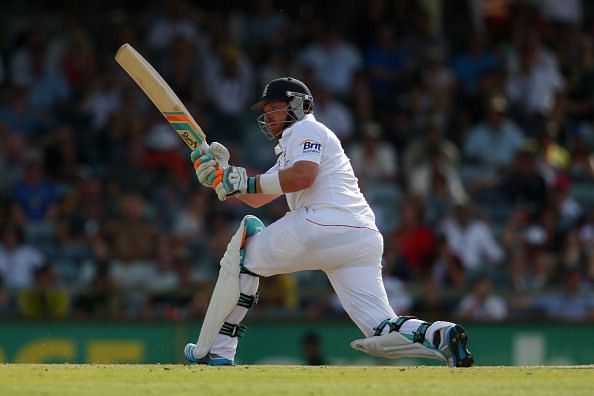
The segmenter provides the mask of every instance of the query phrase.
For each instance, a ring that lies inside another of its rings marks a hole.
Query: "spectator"
[[[376,28],[376,37],[374,41],[367,50],[365,54],[365,59],[370,90],[377,104],[387,106],[395,104],[397,99],[394,94],[404,86],[407,80],[412,79],[412,57],[400,47],[397,36],[395,26],[390,23],[383,23]]]
[[[453,59],[453,70],[463,90],[466,95],[472,96],[478,92],[478,87],[479,77],[484,73],[497,67],[499,62],[496,56],[491,51],[486,48],[486,37],[479,35],[470,35],[467,40],[466,50],[462,53]]]
[[[108,241],[113,248],[113,256],[115,260],[111,267],[112,275],[120,287],[127,289],[141,288],[146,278],[146,273],[155,257],[157,231],[147,216],[148,205],[144,199],[137,195],[123,195],[119,204],[119,214],[105,226],[105,231]]]
[[[349,108],[340,101],[334,98],[329,90],[323,86],[319,86],[314,92],[315,102],[315,109],[316,119],[328,126],[339,138],[344,146],[348,146],[348,144],[353,137],[354,131],[354,122],[352,114]]]
[[[346,96],[353,85],[354,77],[357,71],[362,70],[363,66],[363,59],[357,48],[348,41],[344,39],[340,32],[337,28],[322,22],[324,26],[318,35],[311,44],[304,48],[299,55],[297,61],[302,69],[312,69],[316,80],[331,91],[335,95],[342,97]]]
[[[0,171],[2,175],[0,179],[0,196],[8,197],[13,191],[16,184],[22,177],[25,159],[25,155],[27,139],[23,136],[18,134],[11,134],[0,125],[0,139],[2,139],[2,143],[0,146]]]
[[[457,308],[457,315],[462,320],[497,321],[506,319],[507,315],[507,305],[504,299],[500,296],[493,293],[491,280],[486,276],[479,276],[474,282],[472,292],[463,297]]]
[[[206,214],[208,211],[208,201],[206,192],[202,191],[201,192],[193,194],[189,200],[180,211],[173,226],[173,233],[174,237],[180,240],[182,244],[187,245],[194,243],[200,243],[197,241],[204,241],[207,237],[207,226],[205,220]]]
[[[592,110],[594,106],[594,50],[591,43],[582,43],[582,58],[577,65],[571,65],[565,73],[566,83],[566,96],[563,102],[563,109],[565,112],[567,123],[571,129],[575,130],[576,134],[579,134],[579,129],[585,125],[583,122],[592,122]]]
[[[470,162],[479,165],[484,172],[494,177],[498,171],[504,168],[511,163],[517,152],[522,148],[524,141],[523,131],[510,119],[505,116],[507,105],[505,98],[501,96],[495,96],[490,98],[486,106],[484,119],[470,129],[464,143],[464,156]]]
[[[66,317],[70,310],[70,296],[67,291],[59,286],[57,276],[50,265],[43,265],[35,269],[34,276],[34,281],[30,288],[22,289],[18,295],[18,300],[20,312],[24,317],[37,319],[48,318],[57,319]]]
[[[442,291],[445,290],[432,278],[429,277],[422,280],[420,285],[420,289],[413,303],[412,310],[415,314],[421,315],[421,313],[426,313],[424,316],[431,318],[438,318],[441,314],[451,313],[455,307],[451,297]]]
[[[285,45],[285,41],[290,34],[289,30],[291,23],[286,13],[278,12],[273,0],[257,0],[251,4],[250,11],[244,14],[242,38],[245,44],[251,47],[259,53],[273,47],[279,47]],[[265,82],[271,79],[264,79]]]
[[[582,206],[575,198],[571,196],[571,183],[568,177],[564,174],[560,174],[552,187],[550,191],[550,199],[551,205],[559,215],[558,224],[561,230],[565,231],[573,227],[584,214]]]
[[[426,53],[428,49],[434,48],[444,52],[447,51],[448,43],[440,36],[439,31],[432,22],[432,17],[422,6],[415,4],[410,12],[409,19],[410,27],[404,31],[403,46],[407,52],[413,55],[416,59],[420,59]]]
[[[46,45],[43,38],[33,33],[29,46],[23,54],[22,58],[14,58],[24,63],[19,65],[16,61],[13,65],[13,73],[15,84],[28,87],[28,102],[34,115],[40,123],[40,127],[47,128],[55,127],[62,117],[67,117],[65,110],[65,105],[71,95],[70,88],[60,69],[51,66],[49,58],[46,53]]]
[[[106,184],[104,190],[110,185],[117,189],[123,193],[136,194],[148,196],[151,190],[154,189],[158,178],[156,169],[147,172],[146,167],[146,148],[140,143],[130,146],[126,153],[126,156],[119,161],[110,162],[110,168],[106,172],[109,176],[110,183]],[[105,177],[101,178],[106,182]]]
[[[568,174],[571,180],[578,182],[590,182],[594,180],[594,151],[592,148],[590,143],[583,132],[582,132],[571,142],[568,148],[571,161],[570,166],[568,170]]]
[[[77,227],[79,226],[65,220],[61,220],[56,225],[55,239],[53,241],[53,250],[50,247],[48,256],[52,264],[52,270],[64,286],[71,290],[77,289],[81,280],[80,273],[81,263],[90,256],[90,248],[84,235]]]
[[[509,258],[511,263],[509,271],[513,287],[517,290],[526,290],[531,291],[540,290],[548,286],[555,272],[556,261],[553,252],[557,244],[556,218],[550,209],[542,211],[541,217],[531,216],[528,211],[520,209],[505,228],[502,238],[506,247],[514,246]]]
[[[115,282],[110,273],[109,263],[106,261],[101,261],[96,265],[92,278],[87,286],[77,294],[73,302],[73,312],[76,317],[81,318],[121,318],[123,313],[123,299],[124,291]]]
[[[221,44],[216,49],[216,53],[211,57],[207,63],[206,72],[204,81],[210,97],[216,109],[226,116],[237,116],[247,105],[253,99],[254,87],[253,82],[254,78],[253,73],[253,68],[249,60],[238,46],[230,44]]]
[[[163,235],[158,237],[156,259],[152,265],[146,268],[145,278],[143,280],[142,289],[145,294],[145,308],[143,313],[145,317],[165,317],[174,318],[178,315],[177,306],[178,306],[177,295],[181,282],[177,268],[178,259],[174,254],[171,247],[173,245],[170,237]]]
[[[307,365],[317,366],[326,365],[327,363],[321,351],[320,338],[316,333],[312,332],[308,332],[302,336],[302,342],[304,357],[304,363]]]
[[[454,201],[461,201],[467,199],[460,175],[456,168],[450,164],[438,145],[427,147],[427,158],[418,164],[411,170],[409,184],[409,191],[415,194],[426,198],[430,197],[431,193],[432,182],[437,175],[443,176],[445,180],[448,195]]]
[[[583,12],[584,12],[582,2],[581,0],[571,0],[565,1],[563,5],[554,0],[544,0],[537,3],[543,16],[556,23],[576,26],[580,25],[584,17]]]
[[[537,213],[547,204],[548,189],[545,179],[539,174],[534,154],[529,151],[523,149],[517,153],[511,166],[508,170],[503,173],[498,182],[498,188],[506,203],[511,206],[522,205],[528,207],[532,213]]]
[[[585,281],[582,274],[577,268],[565,268],[562,275],[562,287],[549,293],[544,293],[535,297],[533,301],[534,306],[540,310],[548,319],[567,320],[571,321],[593,319],[594,317],[594,295]]]
[[[361,134],[361,139],[353,143],[350,147],[349,154],[354,171],[357,176],[360,180],[361,187],[363,190],[388,184],[395,184],[397,176],[397,154],[392,145],[383,139],[383,134],[381,125],[373,121],[369,121],[362,124],[360,128]]]
[[[56,183],[57,190],[67,191],[71,188],[70,183],[78,179],[80,164],[80,157],[74,132],[68,125],[64,124],[53,130],[46,140],[44,158],[44,166],[47,177]]]
[[[74,100],[79,100],[83,95],[96,74],[97,66],[97,61],[92,42],[87,31],[81,28],[75,28],[69,35],[67,39],[67,46],[61,60],[61,69],[67,83],[72,89],[71,94]]]
[[[400,254],[399,263],[395,270],[395,274],[400,278],[406,280],[420,280],[428,276],[431,272],[431,265],[434,259],[436,251],[436,239],[434,231],[424,223],[422,201],[415,197],[411,196],[404,199],[400,205],[400,222],[392,237],[393,242],[398,248]]]
[[[39,152],[30,151],[26,156],[26,162],[23,175],[14,187],[13,197],[18,207],[24,215],[27,222],[32,223],[40,223],[46,221],[50,221],[55,218],[57,214],[58,196],[56,185],[53,181],[46,177],[42,156]]]
[[[203,45],[204,38],[198,28],[196,22],[197,17],[194,9],[187,3],[183,0],[171,0],[167,4],[160,12],[154,12],[154,18],[148,21],[146,28],[146,41],[148,48],[158,54],[162,54],[172,48],[176,39],[180,37],[198,45]]]
[[[570,166],[570,158],[568,150],[557,143],[559,132],[559,126],[553,122],[547,122],[542,131],[540,131],[536,139],[527,139],[525,147],[535,154],[539,173],[543,175],[549,186],[553,185],[560,172],[567,170]]]
[[[459,256],[453,252],[449,245],[447,240],[444,235],[439,235],[437,238],[437,252],[435,260],[433,264],[432,279],[435,283],[435,286],[441,288],[446,288],[458,292],[464,289],[466,282],[466,278],[465,269]]]
[[[444,129],[445,127],[443,118],[438,115],[434,114],[427,117],[423,129],[422,135],[409,142],[404,149],[403,158],[403,175],[409,186],[412,181],[411,171],[418,165],[428,160],[429,156],[429,149],[432,147],[438,147],[445,157],[446,163],[451,166],[456,167],[459,165],[459,151],[455,144],[444,136]]]
[[[27,87],[23,85],[15,85],[9,92],[9,98],[7,103],[0,106],[0,123],[5,126],[10,134],[14,134],[23,135],[27,137],[33,136],[40,131],[40,123],[38,118],[29,103],[29,91]]]
[[[450,114],[453,109],[455,96],[457,92],[454,72],[448,66],[445,51],[435,48],[429,48],[423,56],[422,59],[424,66],[419,72],[422,85],[424,89],[432,99],[434,109],[437,113]]]
[[[22,228],[17,224],[5,224],[1,227],[0,262],[0,276],[3,280],[4,287],[9,290],[19,290],[32,287],[34,283],[34,277],[36,269],[42,266],[44,261],[44,257],[35,247],[27,245],[24,240],[24,236]]]
[[[424,196],[425,208],[425,216],[426,220],[429,225],[438,225],[443,219],[451,210],[454,204],[457,200],[452,193],[452,187],[448,179],[444,173],[440,171],[433,171],[430,178],[427,190]]]
[[[199,53],[194,46],[195,43],[182,36],[177,36],[172,44],[170,51],[170,55],[163,61],[163,74],[166,78],[169,84],[178,97],[188,106],[192,103],[204,100],[204,94],[200,88],[202,81],[201,77],[205,71],[204,54]]]
[[[105,129],[108,125],[110,118],[118,109],[121,104],[121,99],[122,93],[116,84],[116,79],[110,74],[103,73],[95,76],[87,90],[85,90],[85,96],[82,100],[81,112],[87,117],[89,126],[94,133],[105,133]]]
[[[547,61],[539,41],[535,40],[521,47],[518,55],[517,68],[513,67],[508,75],[505,85],[505,93],[522,125],[530,137],[534,136],[542,119],[546,119],[558,104],[558,97],[564,87],[564,81],[557,67],[556,60],[552,59]]]
[[[504,253],[486,222],[474,214],[469,202],[458,202],[450,215],[443,222],[441,229],[452,252],[458,256],[461,260],[465,270],[467,279],[471,279],[480,273],[484,273],[488,272],[496,275],[501,269],[497,268],[502,262],[504,257]]]
[[[399,198],[400,194],[397,184],[397,155],[393,145],[384,139],[381,125],[373,121],[363,122],[360,128],[361,132],[361,138],[351,144],[348,150],[352,165],[359,182],[360,188],[365,192],[370,204],[377,214],[377,223],[379,228],[384,231],[392,231],[396,219],[394,204]]]
[[[225,135],[218,131],[224,131],[228,134],[239,129],[239,115],[251,103],[254,93],[254,82],[255,76],[251,60],[244,54],[240,48],[232,44],[225,43],[218,46],[215,53],[210,56],[205,69],[204,84],[210,103],[213,107],[214,114],[211,115],[218,126],[216,130],[209,129],[209,138],[215,140],[239,138],[233,135]]]

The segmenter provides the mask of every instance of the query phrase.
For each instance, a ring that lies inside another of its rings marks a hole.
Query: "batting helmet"
[[[313,97],[308,87],[302,82],[296,79],[289,77],[283,77],[271,81],[265,86],[260,100],[252,106],[252,110],[262,110],[264,104],[275,101],[283,101],[288,103],[288,110],[292,112],[295,118],[299,120],[313,111]]]
[[[312,113],[313,109],[313,98],[308,87],[302,82],[296,79],[289,77],[283,77],[271,81],[265,86],[260,101],[251,106],[253,110],[262,110],[264,105],[271,102],[280,101],[287,103],[287,107],[283,109],[288,115],[290,119],[280,122],[284,124],[283,130],[295,122],[304,118],[306,114]],[[266,120],[266,115],[271,112],[260,115],[257,120],[260,129],[269,139],[273,139],[277,137]]]

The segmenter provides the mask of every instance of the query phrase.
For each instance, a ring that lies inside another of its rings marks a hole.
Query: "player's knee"
[[[257,217],[253,215],[246,215],[242,220],[242,226],[244,231],[244,235],[241,246],[240,251],[240,273],[250,275],[258,278],[259,275],[249,270],[244,264],[245,256],[246,252],[245,247],[245,241],[264,230],[265,226],[263,222]]]
[[[263,222],[257,217],[253,215],[246,215],[242,220],[246,234],[245,239],[249,238],[255,235],[264,230],[265,226]]]

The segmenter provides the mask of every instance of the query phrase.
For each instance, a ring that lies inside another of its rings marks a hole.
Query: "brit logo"
[[[303,146],[303,153],[320,153],[321,149],[321,143],[310,140],[306,140],[302,142]]]

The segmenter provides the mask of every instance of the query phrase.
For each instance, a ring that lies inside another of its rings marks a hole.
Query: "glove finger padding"
[[[200,147],[197,149],[192,151],[191,154],[191,161],[194,162],[200,157],[207,153],[208,153],[208,147],[204,148],[205,147]]]
[[[217,170],[215,166],[216,161],[212,160],[208,160],[203,162],[197,167],[195,172],[200,183],[204,186],[208,187],[212,187],[212,182],[216,175],[215,174]]]
[[[215,173],[209,175],[208,180],[210,184],[213,188],[216,188],[222,181],[224,174],[224,169],[216,169]]]
[[[224,187],[223,183],[217,183],[219,184],[215,187],[215,191],[217,194],[217,196],[220,201],[225,201],[228,195],[227,192]]]
[[[214,142],[210,144],[209,150],[212,154],[217,162],[219,167],[223,169],[227,168],[229,165],[230,154],[228,150],[225,146],[218,142]]]

